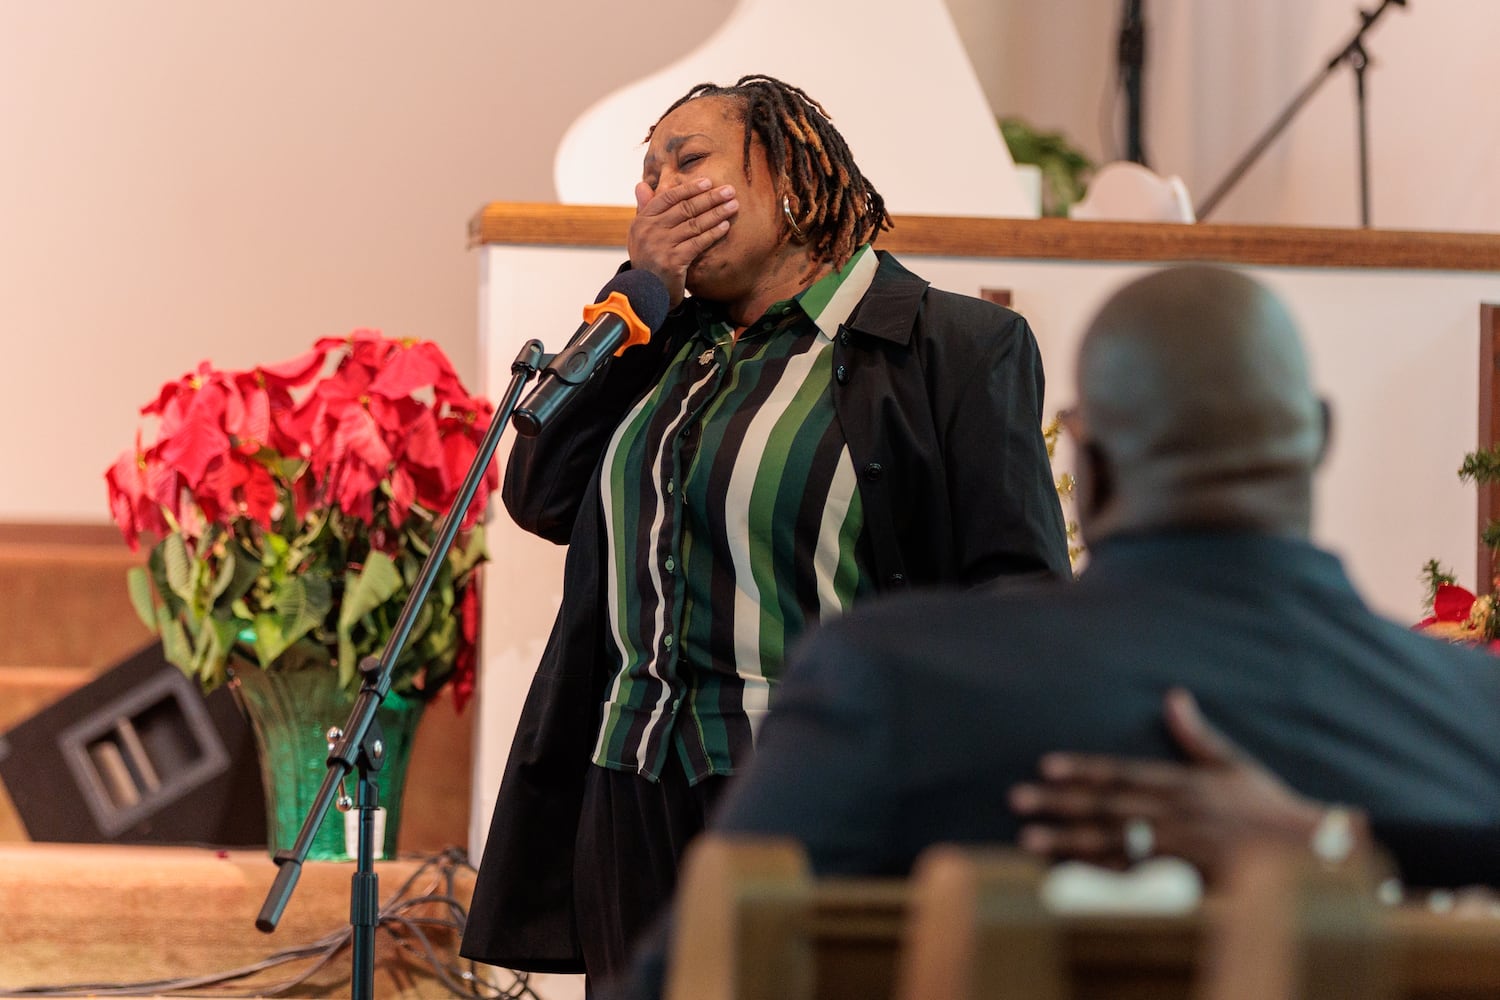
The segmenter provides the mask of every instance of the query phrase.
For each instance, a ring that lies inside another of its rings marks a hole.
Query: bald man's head
[[[1310,479],[1326,440],[1326,411],[1313,392],[1295,324],[1281,302],[1265,286],[1226,268],[1189,266],[1155,272],[1124,287],[1104,305],[1085,333],[1078,364],[1078,431],[1082,437],[1080,514],[1086,536],[1093,542],[1114,533],[1177,527],[1239,528],[1306,535],[1310,519]]]

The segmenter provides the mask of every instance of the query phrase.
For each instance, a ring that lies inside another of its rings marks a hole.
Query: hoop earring
[[[793,241],[800,244],[807,242],[807,235],[798,224],[793,216],[790,206],[789,200],[789,196],[783,194],[783,212],[788,226],[791,230]]]

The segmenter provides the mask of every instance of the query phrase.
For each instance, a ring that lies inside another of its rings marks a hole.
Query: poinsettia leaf
[[[224,683],[227,678],[227,661],[238,633],[238,622],[211,617],[204,620],[198,631],[195,642],[193,675],[197,677],[204,691],[211,691]]]
[[[159,603],[159,607],[164,606],[169,614],[174,616],[181,612],[184,600],[173,592],[168,581],[165,564],[166,538],[151,550],[148,557],[147,566]]]
[[[415,418],[407,423],[404,449],[401,457],[403,461],[418,467],[432,470],[439,475],[447,472],[446,456],[437,421],[429,410],[423,409]],[[453,481],[452,486],[456,488],[457,482]],[[445,487],[451,481],[445,481]]]
[[[162,563],[168,588],[185,603],[192,600],[193,561],[181,534],[173,533],[163,539],[159,549],[162,555]]]
[[[350,631],[341,627],[338,631],[338,656],[337,660],[339,679],[340,687],[351,687],[357,672],[357,663],[359,656]]]
[[[266,611],[256,615],[252,624],[255,637],[254,645],[258,661],[263,668],[269,668],[289,645],[284,636],[281,619],[276,615]]]
[[[224,591],[219,596],[219,603],[227,603],[231,605],[239,602],[253,587],[260,575],[261,565],[258,556],[236,541],[228,550],[233,561],[234,572]]]
[[[253,387],[247,391],[241,392],[241,405],[231,414],[227,414],[226,430],[233,436],[235,448],[244,454],[255,454],[270,440],[272,427],[270,395],[262,388]]]
[[[259,463],[246,463],[247,475],[240,489],[241,503],[244,514],[267,529],[271,527],[272,513],[280,499],[279,491],[276,483],[267,469]]]
[[[320,577],[308,575],[284,579],[277,587],[271,602],[271,611],[258,614],[254,621],[255,643],[257,654],[263,667],[271,665],[295,642],[321,623],[332,607],[331,588],[326,580]]]
[[[370,392],[391,398],[408,396],[418,389],[435,385],[443,373],[441,365],[437,363],[431,351],[423,350],[422,342],[400,341],[382,366],[379,374],[370,385]]]
[[[261,571],[260,559],[236,541],[226,546],[210,593],[214,606],[232,606],[251,590]]]
[[[382,488],[390,500],[389,511],[391,526],[399,529],[405,522],[416,495],[416,486],[408,470],[403,466],[398,466],[394,470],[388,482],[382,484]]]
[[[415,644],[415,640],[426,635],[433,626],[435,619],[434,606],[430,598],[418,610],[414,619],[406,655],[410,656],[410,647]]]
[[[235,577],[237,561],[236,554],[233,548],[229,548],[223,555],[219,561],[218,568],[209,589],[210,604],[215,603],[227,592]]]
[[[217,459],[222,459],[230,446],[230,439],[216,421],[202,420],[188,420],[162,444],[160,453],[163,461],[182,474],[190,486],[196,486],[201,483],[208,466]]]
[[[340,455],[351,453],[356,456],[364,463],[374,468],[383,470],[391,461],[392,455],[381,434],[381,428],[369,410],[362,406],[354,405],[348,407],[340,414],[335,439],[335,448]]]
[[[391,599],[405,583],[392,558],[381,551],[371,551],[359,573],[346,578],[346,585],[340,609],[338,626],[341,633],[350,628],[365,616]]]
[[[289,645],[322,623],[332,607],[331,588],[327,580],[315,575],[304,575],[285,580],[278,588],[273,600],[273,606],[282,619],[285,644]]]
[[[193,651],[181,622],[170,614],[165,607],[159,607],[157,615],[158,630],[161,640],[162,650],[164,658],[190,676],[193,674]]]
[[[153,633],[158,632],[157,617],[157,605],[153,593],[149,575],[145,566],[135,566],[128,570],[126,576],[127,588],[133,608],[144,625]]]
[[[283,386],[299,386],[304,384],[322,369],[330,348],[323,347],[324,341],[319,341],[319,346],[303,354],[283,362],[260,366],[255,370],[268,384]]]
[[[486,558],[483,526],[477,526],[465,535],[460,535],[450,550],[448,561],[456,578],[461,578]]]

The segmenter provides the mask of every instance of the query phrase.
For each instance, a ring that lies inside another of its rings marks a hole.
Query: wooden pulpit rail
[[[1500,234],[1272,226],[1108,222],[896,215],[894,229],[879,236],[877,246],[898,253],[980,258],[1100,261],[1201,261],[1270,266],[1469,271],[1500,271]],[[485,206],[469,223],[470,245],[623,246],[633,209],[619,207],[497,202]]]

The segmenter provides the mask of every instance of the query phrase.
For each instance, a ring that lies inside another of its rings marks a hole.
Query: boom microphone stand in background
[[[1348,63],[1355,75],[1361,217],[1361,227],[1370,226],[1369,179],[1365,74],[1369,61],[1363,38],[1391,5],[1406,6],[1406,0],[1383,0],[1374,11],[1358,11],[1361,23],[1354,35],[1307,85],[1298,93],[1287,107],[1194,211],[1200,221],[1206,218],[1327,79],[1343,64]]]
[[[1120,83],[1125,93],[1126,115],[1126,159],[1147,166],[1143,140],[1143,123],[1142,118],[1146,33],[1143,12],[1144,0],[1125,0],[1118,43],[1117,64]]]

